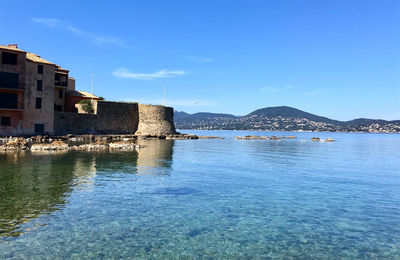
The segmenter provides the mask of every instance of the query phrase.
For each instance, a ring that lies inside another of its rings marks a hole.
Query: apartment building
[[[38,55],[18,49],[17,45],[10,45],[6,46],[0,45],[0,136],[14,135],[54,134],[54,111],[58,111],[65,112],[67,107],[66,98],[66,94],[67,90],[74,91],[75,87],[74,79],[68,77],[69,71],[60,67],[60,66],[42,58]],[[68,88],[69,81],[72,86]],[[69,103],[69,107],[74,106]]]

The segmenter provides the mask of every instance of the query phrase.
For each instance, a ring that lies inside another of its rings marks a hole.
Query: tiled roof
[[[10,46],[0,45],[0,49],[4,49],[6,50],[20,52],[22,53],[26,53],[26,59],[30,61],[40,63],[52,65],[57,65],[53,63],[42,58],[38,55],[33,53],[27,52],[17,48],[17,46]]]
[[[27,52],[26,55],[26,59],[30,61],[40,63],[52,65],[57,65],[55,64],[40,57],[40,56],[33,53],[31,53]]]
[[[22,52],[26,52],[24,51],[19,49],[15,46],[10,46],[0,45],[0,49],[4,49],[12,51]]]
[[[97,99],[100,98],[94,95],[84,91],[68,90],[67,93],[72,96],[78,96],[80,97],[91,98]]]

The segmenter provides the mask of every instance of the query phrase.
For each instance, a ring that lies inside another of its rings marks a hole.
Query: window
[[[59,98],[63,98],[63,90],[59,90]]]
[[[35,124],[34,127],[34,132],[37,133],[44,133],[44,124]]]
[[[37,80],[37,89],[38,91],[42,91],[42,80]]]
[[[41,109],[42,105],[42,98],[36,98],[36,109]]]
[[[38,68],[37,73],[39,74],[43,74],[43,65],[38,65]]]
[[[19,74],[16,73],[0,72],[0,87],[18,89]]]
[[[18,94],[16,93],[12,93],[0,92],[0,108],[17,109],[18,107]]]
[[[11,117],[1,117],[1,125],[4,126],[10,126],[11,124]]]
[[[17,65],[17,54],[5,52],[3,52],[2,55],[2,63],[5,64]]]
[[[62,105],[60,105],[54,104],[54,110],[57,111],[62,112]]]

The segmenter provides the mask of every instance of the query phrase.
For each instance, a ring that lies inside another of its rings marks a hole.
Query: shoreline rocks
[[[191,134],[178,134],[156,136],[148,135],[76,135],[54,136],[34,136],[26,138],[22,137],[8,137],[0,138],[0,151],[18,151],[22,150],[39,151],[80,151],[103,150],[131,150],[141,148],[136,143],[137,140],[150,140],[155,139],[178,140],[216,139],[225,139],[224,137],[212,136],[199,136]],[[248,135],[244,136],[236,136],[233,138],[240,140],[271,140],[296,139],[296,136],[279,137],[275,136],[267,136]],[[329,138],[325,139],[321,139],[318,137],[312,137],[310,141],[317,142],[333,142],[336,140]]]
[[[32,144],[32,146],[30,148],[31,151],[41,151],[60,150],[69,150],[69,148],[68,144],[67,144],[62,141],[54,141],[51,143],[47,143],[49,144],[44,143]]]
[[[8,137],[0,138],[0,151],[13,151],[28,150],[36,152],[37,151],[80,151],[103,150],[109,149],[110,150],[131,150],[141,148],[135,143],[137,139],[146,140],[158,139],[179,140],[210,139],[225,139],[221,137],[211,136],[200,136],[188,134],[178,134],[153,136],[151,135],[72,135],[72,134],[61,136],[34,136],[25,138],[23,137]]]

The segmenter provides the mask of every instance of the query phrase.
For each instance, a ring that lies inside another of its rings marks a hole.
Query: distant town
[[[217,130],[256,130],[279,131],[306,131],[319,132],[323,131],[336,132],[358,132],[381,133],[400,133],[400,120],[391,121],[368,119],[357,119],[345,122],[318,116],[293,108],[285,106],[279,107],[270,107],[257,110],[245,116],[236,116],[228,114],[203,113],[189,114],[182,112],[175,112],[175,124],[177,129]]]

